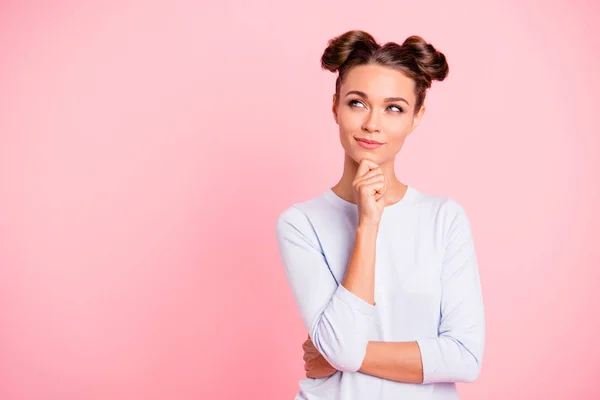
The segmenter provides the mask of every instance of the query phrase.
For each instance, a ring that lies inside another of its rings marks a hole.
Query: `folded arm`
[[[301,316],[315,346],[327,361],[339,371],[354,372],[359,369],[364,358],[375,307],[373,303],[374,257],[376,238],[376,231],[369,229],[357,229],[356,239],[353,252],[350,258],[345,279],[340,285],[335,279],[320,248],[318,239],[311,224],[306,215],[296,207],[290,207],[277,219],[277,237],[280,253],[288,280]]]
[[[484,312],[477,261],[469,222],[464,210],[456,203],[452,203],[456,210],[448,228],[442,268],[442,285],[441,318],[437,337],[422,338],[412,342],[369,342],[364,360],[360,371],[368,374],[395,381],[419,383],[450,382],[473,382],[479,375],[483,356],[485,331]]]

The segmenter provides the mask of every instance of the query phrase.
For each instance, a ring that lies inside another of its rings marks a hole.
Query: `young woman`
[[[345,155],[343,174],[338,183],[315,198],[296,203],[281,213],[277,221],[277,239],[286,275],[309,336],[304,344],[306,379],[301,380],[297,399],[458,399],[455,382],[472,382],[479,376],[484,348],[484,310],[477,262],[469,220],[462,206],[450,198],[426,194],[400,181],[395,175],[394,161],[408,135],[417,127],[425,112],[424,99],[432,80],[442,80],[449,74],[445,56],[418,36],[411,36],[401,45],[394,43],[379,45],[370,34],[362,31],[350,31],[329,41],[321,60],[322,68],[338,73],[332,107]]]

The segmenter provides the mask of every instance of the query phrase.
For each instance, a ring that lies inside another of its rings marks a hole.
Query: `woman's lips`
[[[355,138],[360,146],[366,149],[376,149],[381,146],[384,144],[382,143],[381,143],[365,140],[367,139],[363,139]]]

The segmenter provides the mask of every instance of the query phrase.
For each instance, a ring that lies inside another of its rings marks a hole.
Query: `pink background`
[[[274,237],[275,219],[290,203],[316,196],[340,178],[343,157],[330,107],[335,75],[320,70],[319,60],[328,39],[349,29],[367,29],[378,41],[402,41],[411,34],[421,35],[449,57],[450,74],[446,82],[435,82],[427,97],[426,118],[407,142],[396,165],[400,179],[425,192],[453,197],[467,208],[476,240],[487,313],[487,343],[482,374],[476,383],[459,386],[464,399],[595,399],[600,397],[599,299],[600,135],[598,128],[600,49],[599,7],[590,1],[428,2],[295,2],[262,0],[243,2],[161,1],[63,2],[2,2],[0,13],[0,398],[5,400],[52,399],[292,399],[303,373],[301,344],[306,335],[283,273]]]

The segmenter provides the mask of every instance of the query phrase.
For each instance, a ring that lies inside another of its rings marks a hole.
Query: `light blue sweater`
[[[477,262],[469,220],[463,208],[453,199],[425,194],[410,186],[401,201],[384,208],[377,237],[375,279],[375,305],[368,304],[341,285],[353,246],[358,218],[357,206],[339,197],[330,189],[315,198],[294,204],[280,214],[276,225],[277,239],[285,272],[302,319],[317,349],[339,371],[329,378],[300,380],[297,399],[411,399],[458,399],[455,382],[471,382],[479,376],[484,348],[484,310]],[[358,372],[366,352],[368,341],[400,342],[417,341],[421,352],[424,372],[424,384],[410,384],[383,379]]]

